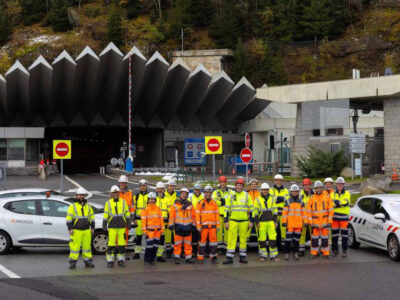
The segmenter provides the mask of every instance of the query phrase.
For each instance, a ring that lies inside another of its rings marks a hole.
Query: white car
[[[365,196],[359,198],[355,205],[350,209],[349,226],[349,248],[358,248],[360,243],[388,251],[389,257],[396,261],[400,259],[400,195],[392,194],[381,194],[377,195]]]
[[[49,197],[45,195],[37,194],[35,195],[14,197],[0,198],[0,254],[6,254],[11,248],[30,247],[63,247],[68,246],[69,240],[69,235],[66,224],[66,215],[69,205],[75,200],[62,195],[53,195]],[[105,253],[107,246],[108,238],[107,234],[102,228],[104,206],[97,204],[95,205],[91,204],[95,214],[95,232],[92,239],[92,249],[96,254]]]

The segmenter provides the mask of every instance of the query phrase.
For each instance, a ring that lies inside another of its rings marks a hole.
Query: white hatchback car
[[[349,248],[358,248],[361,243],[374,247],[388,251],[389,257],[396,261],[400,259],[400,195],[392,194],[381,194],[377,195],[373,195],[360,197],[350,211],[349,226]]]
[[[6,254],[11,248],[30,247],[63,247],[68,246],[69,240],[69,236],[66,225],[66,215],[69,205],[75,200],[62,195],[52,195],[48,197],[45,195],[38,194],[27,196],[13,196],[5,198],[0,198],[0,254]],[[95,214],[95,232],[92,239],[92,247],[95,254],[105,253],[107,246],[108,239],[107,234],[102,228],[104,206],[91,203],[93,209]]]

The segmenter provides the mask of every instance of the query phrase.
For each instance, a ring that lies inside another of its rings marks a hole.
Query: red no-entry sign
[[[207,150],[212,153],[218,153],[221,147],[221,145],[220,141],[216,138],[210,138],[207,142]]]
[[[249,148],[245,148],[241,150],[240,155],[240,159],[241,157],[242,162],[247,164],[248,163],[252,160],[253,154],[252,156],[252,152]]]
[[[56,159],[71,159],[71,141],[69,140],[54,140],[53,143],[53,158]]]
[[[245,146],[246,148],[250,148],[250,145],[251,141],[249,133],[246,133],[245,136]]]

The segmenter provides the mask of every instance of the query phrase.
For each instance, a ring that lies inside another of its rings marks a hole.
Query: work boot
[[[121,267],[126,267],[126,264],[124,260],[119,260],[118,262],[118,266]]]
[[[304,257],[305,256],[305,252],[301,251],[299,252],[298,253],[299,258],[300,257]]]
[[[175,258],[175,264],[180,264],[180,258]]]
[[[224,249],[218,249],[218,255],[222,255],[225,254],[224,251]]]
[[[287,252],[284,256],[284,260],[289,260],[289,255]]]
[[[259,261],[262,262],[266,262],[266,258],[264,257],[259,257]]]
[[[226,257],[225,261],[223,261],[223,264],[233,264],[233,259],[230,257]]]
[[[248,262],[246,258],[247,257],[241,256],[239,262],[245,264],[249,263]]]
[[[186,259],[186,263],[189,264],[193,264],[196,262],[192,259],[194,258],[188,258],[190,259]]]
[[[154,266],[156,264],[155,261],[151,261],[150,264],[150,265]]]
[[[133,257],[133,259],[136,259],[134,260],[139,259],[140,259],[140,254],[139,253],[135,253]]]
[[[218,258],[217,257],[213,257],[211,260],[211,263],[214,264],[218,264],[219,262],[218,263]]]
[[[334,250],[333,253],[332,257],[333,256],[337,256],[339,253],[339,251],[338,250]]]
[[[107,262],[107,268],[113,268],[114,262]]]
[[[317,255],[312,255],[311,253],[310,258],[311,259],[316,259],[317,257]]]
[[[323,258],[327,259],[331,259],[332,257],[329,255],[324,255]]]
[[[166,258],[169,259],[172,257],[172,251],[171,250],[167,250],[166,253]]]
[[[159,262],[166,262],[166,259],[164,257],[160,256],[158,257],[157,257],[156,261]]]
[[[197,262],[197,264],[203,264],[203,260],[201,259],[202,260],[198,259]]]
[[[128,254],[125,255],[125,260],[129,261],[131,258],[132,257]]]
[[[270,261],[274,262],[278,262],[281,260],[277,257],[275,257],[270,259],[272,260]]]
[[[76,263],[78,262],[74,260],[70,260],[72,261],[69,261],[69,269],[75,269],[76,267]]]
[[[84,262],[85,263],[85,267],[88,268],[95,268],[95,266],[92,261],[91,259]]]
[[[347,256],[347,252],[343,252],[342,255],[343,258],[346,258]]]
[[[295,260],[299,260],[299,258],[298,253],[294,253],[294,256]]]

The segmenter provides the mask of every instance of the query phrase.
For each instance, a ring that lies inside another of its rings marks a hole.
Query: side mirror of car
[[[382,213],[376,213],[375,215],[374,213],[374,218],[380,220],[385,221],[385,219],[386,219],[384,214]]]

